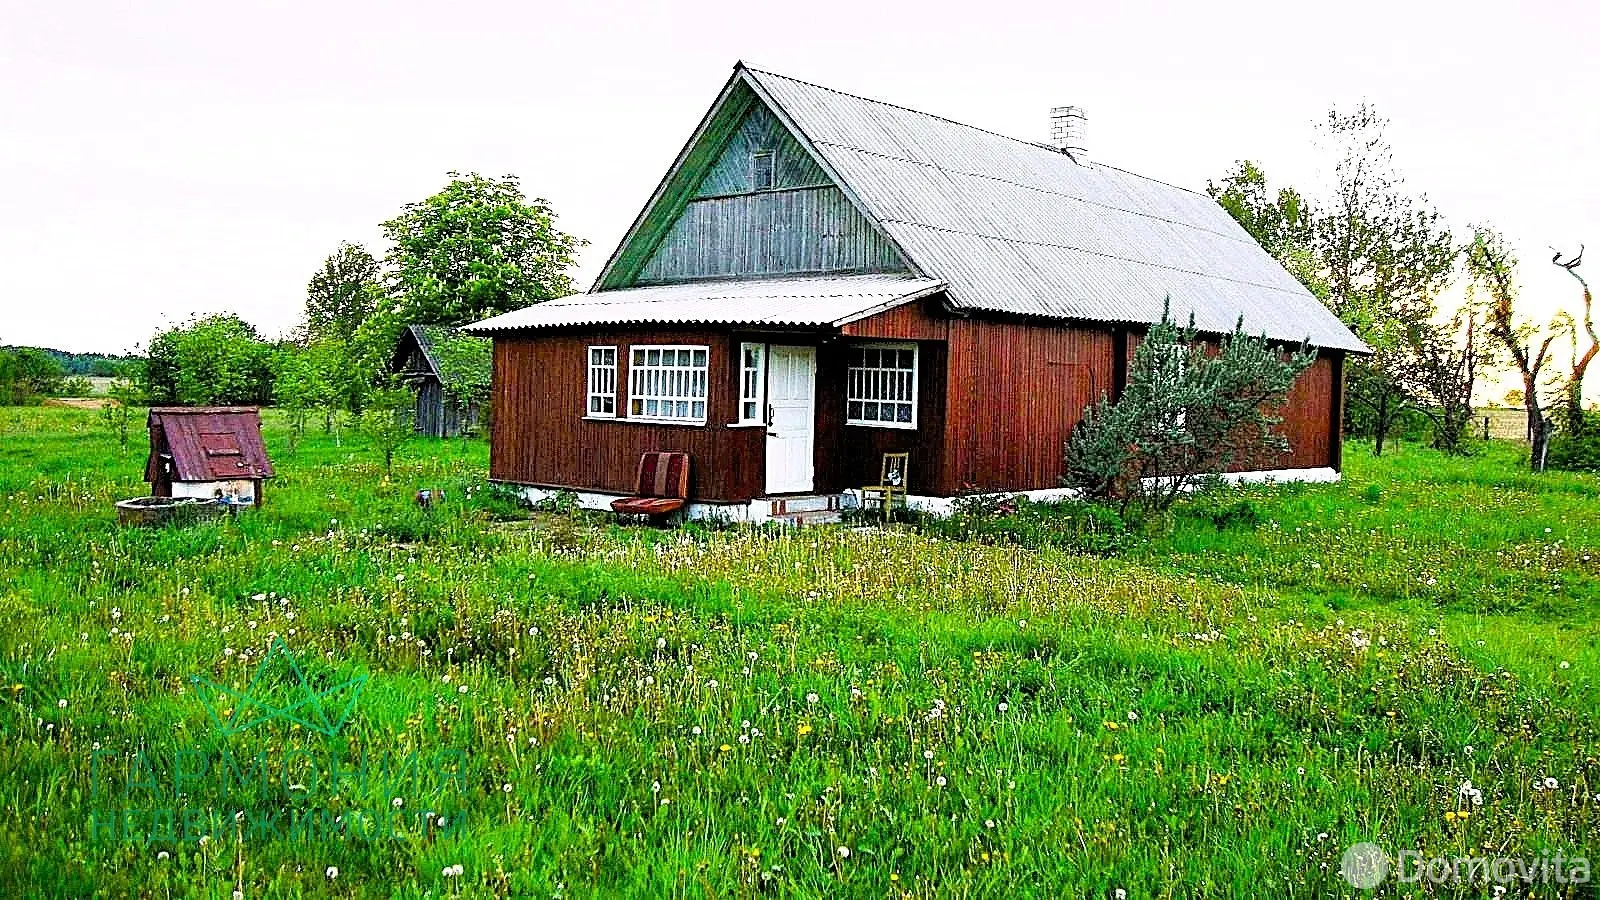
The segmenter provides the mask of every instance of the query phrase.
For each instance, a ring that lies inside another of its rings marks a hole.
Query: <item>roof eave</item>
[[[934,277],[924,270],[900,242],[893,236],[879,217],[817,147],[810,137],[759,80],[758,73],[748,68],[741,62],[735,68],[735,78],[742,78],[755,94],[774,114],[818,164],[861,215],[865,217],[891,245],[912,273],[921,277]]]
[[[594,281],[591,290],[602,290],[612,276],[625,249],[639,237],[642,227],[651,213],[664,198],[669,188],[682,169],[693,151],[730,98],[736,86],[740,84],[744,68],[742,62],[735,65],[734,70],[717,96],[675,158],[672,164],[658,183],[650,198],[642,208]]]
[[[829,323],[832,328],[839,328],[854,323],[922,299],[934,294],[947,291],[947,285],[943,282],[938,283],[918,290],[897,298],[877,304],[867,309]]]

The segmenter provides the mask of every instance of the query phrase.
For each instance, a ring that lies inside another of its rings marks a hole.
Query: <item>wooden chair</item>
[[[690,467],[690,456],[683,452],[647,452],[640,457],[636,481],[636,496],[614,500],[611,504],[612,510],[620,515],[638,515],[657,520],[684,509],[688,498]]]
[[[879,484],[861,488],[862,504],[864,509],[874,502],[881,506],[885,520],[889,518],[896,504],[904,508],[907,501],[907,488],[909,480],[909,453],[883,453]]]

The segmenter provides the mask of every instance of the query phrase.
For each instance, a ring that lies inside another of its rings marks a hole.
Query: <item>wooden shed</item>
[[[433,437],[453,437],[476,429],[482,412],[482,403],[471,398],[486,391],[490,382],[492,351],[489,339],[465,334],[445,326],[410,325],[402,331],[394,353],[390,370],[415,393],[415,428],[418,433]]]
[[[752,520],[836,510],[852,489],[878,483],[885,453],[909,453],[907,487],[911,504],[937,510],[972,489],[1060,495],[1064,444],[1090,402],[1123,389],[1132,350],[1166,307],[1214,341],[1237,325],[1287,345],[1308,341],[1318,353],[1280,411],[1291,450],[1250,476],[1324,481],[1339,478],[1343,360],[1368,348],[1209,197],[1090,160],[1070,127],[1060,144],[1025,141],[740,65],[587,293],[558,299],[466,326],[495,340],[491,477],[536,492],[571,488],[591,507],[632,489],[638,459],[648,451],[686,451],[693,458],[692,511]]]
[[[154,496],[218,499],[238,504],[261,505],[264,480],[275,476],[262,440],[259,410],[253,407],[171,407],[150,409],[148,421],[150,448],[145,475]]]

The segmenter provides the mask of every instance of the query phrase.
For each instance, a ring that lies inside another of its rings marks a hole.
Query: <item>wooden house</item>
[[[160,407],[149,410],[148,424],[150,447],[145,478],[152,486],[152,496],[215,499],[241,505],[261,505],[263,481],[275,475],[263,443],[259,411],[253,407]]]
[[[646,451],[688,451],[693,461],[691,512],[754,520],[832,510],[856,487],[877,483],[884,453],[907,452],[910,503],[937,509],[971,488],[1049,496],[1060,493],[1064,444],[1087,403],[1121,389],[1132,349],[1169,297],[1174,315],[1212,336],[1230,332],[1242,315],[1247,331],[1318,349],[1281,414],[1292,450],[1258,478],[1337,479],[1344,356],[1366,347],[1207,196],[1092,161],[1077,146],[1076,110],[1058,110],[1054,142],[1033,143],[739,65],[587,293],[544,303],[467,326],[495,340],[491,477],[539,492],[565,487],[596,508],[632,490],[638,459]]]
[[[414,425],[417,433],[431,437],[453,437],[476,429],[482,410],[480,403],[465,398],[474,394],[468,383],[480,382],[486,385],[490,376],[491,358],[486,339],[461,333],[456,329],[440,326],[409,325],[401,332],[391,363],[391,370],[415,395]]]

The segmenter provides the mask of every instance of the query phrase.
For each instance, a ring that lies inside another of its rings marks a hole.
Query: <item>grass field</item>
[[[1379,461],[1352,447],[1344,483],[1243,493],[1261,522],[1218,529],[1199,502],[1115,559],[945,541],[911,531],[638,529],[548,512],[507,522],[482,482],[487,450],[481,442],[413,442],[388,477],[358,438],[311,435],[290,456],[283,422],[269,418],[268,441],[280,469],[263,508],[228,522],[152,531],[118,529],[111,503],[142,492],[142,440],[121,451],[90,412],[0,409],[0,894],[7,896],[905,896],[1366,897],[1339,878],[1342,851],[1359,840],[1431,856],[1554,858],[1600,850],[1600,482],[1585,476],[1523,474],[1508,445],[1462,460],[1407,447]],[[317,708],[350,714],[330,738],[307,706],[233,735],[217,725],[252,704],[206,683],[288,707],[294,685],[280,642],[317,690],[366,676]],[[1595,896],[1593,885],[1517,884],[1510,896]],[[427,512],[411,500],[417,488],[444,488],[448,500]],[[1387,881],[1378,896],[1454,891]]]

